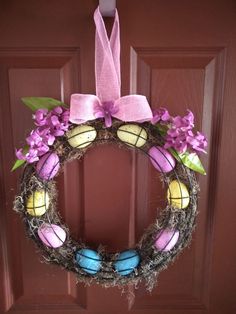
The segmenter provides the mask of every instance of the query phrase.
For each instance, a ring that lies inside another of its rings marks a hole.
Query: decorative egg
[[[28,214],[32,215],[33,216],[42,216],[47,210],[49,206],[49,196],[47,192],[47,191],[43,190],[39,190],[32,192],[27,201],[26,207]]]
[[[190,199],[188,190],[186,186],[181,182],[177,180],[173,180],[170,184],[168,188],[167,195],[167,197],[169,204],[176,208],[183,209],[187,207],[188,207]]]
[[[124,276],[128,275],[133,272],[135,268],[139,265],[140,261],[140,257],[136,250],[130,249],[131,250],[127,250],[120,253],[116,260],[114,264],[115,269],[120,275]]]
[[[96,274],[101,268],[101,258],[99,254],[95,251],[90,249],[82,249],[76,252],[76,260],[79,266],[86,272],[90,274]]]
[[[153,165],[158,171],[166,173],[169,172],[173,170],[176,164],[175,160],[171,154],[165,149],[162,147],[158,146],[154,147],[154,146],[150,148],[148,152],[150,159]]]
[[[97,135],[97,132],[95,128],[91,126],[87,125],[80,125],[67,132],[67,138],[70,145],[75,148],[82,148],[86,147],[92,143],[95,139]]]
[[[147,134],[146,130],[138,125],[134,124],[125,124],[121,126],[120,126],[117,131],[117,135],[120,140],[126,144],[130,146],[142,147],[146,142],[148,137]]]
[[[173,230],[166,228],[167,229],[160,230],[157,235],[156,238],[155,242],[155,246],[158,251],[162,251],[166,252],[171,250],[176,244],[179,238],[179,231],[177,230]]]
[[[53,224],[43,224],[38,230],[38,235],[41,241],[47,246],[53,248],[57,248],[61,246],[62,246],[65,241],[66,237],[66,233],[60,226]]]
[[[44,180],[51,180],[57,173],[60,167],[60,165],[59,158],[57,154],[52,152],[49,152],[41,157],[38,162],[36,166],[36,171],[39,177]]]

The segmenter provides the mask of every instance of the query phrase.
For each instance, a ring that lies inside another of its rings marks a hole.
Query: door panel
[[[76,283],[75,275],[62,270],[58,267],[41,263],[40,253],[36,252],[34,243],[25,237],[24,226],[19,217],[12,209],[12,204],[19,180],[20,171],[10,173],[14,157],[14,147],[20,147],[32,126],[31,112],[21,104],[20,98],[24,96],[49,96],[69,102],[70,96],[74,92],[94,93],[94,32],[93,13],[98,3],[92,0],[30,1],[2,0],[0,4],[0,127],[1,150],[0,154],[1,244],[0,267],[0,313],[22,313],[49,314],[55,312],[63,314],[78,313],[167,313],[195,314],[209,313],[220,314],[235,313],[235,266],[236,252],[229,247],[235,237],[236,215],[234,208],[235,188],[235,167],[232,167],[236,156],[234,129],[236,115],[234,101],[236,97],[235,83],[236,45],[236,6],[234,1],[157,1],[118,0],[117,4],[120,17],[121,35],[122,94],[137,93],[146,95],[152,108],[167,107],[172,114],[184,114],[189,107],[196,115],[196,127],[203,130],[209,140],[208,154],[202,157],[208,176],[199,176],[200,189],[198,224],[190,247],[165,271],[159,276],[158,285],[150,295],[142,284],[137,290],[130,286],[123,291],[116,288],[105,289],[98,286],[85,287]],[[83,160],[70,162],[56,180],[59,191],[58,209],[76,239],[85,239],[93,247],[102,242],[109,251],[121,250],[132,245],[139,240],[145,229],[155,218],[164,203],[165,193],[156,172],[144,154],[105,144],[88,150]],[[106,22],[109,30],[113,20],[107,17]]]
[[[222,86],[225,69],[225,49],[203,48],[189,49],[172,47],[164,49],[144,48],[132,48],[131,67],[135,68],[133,79],[135,83],[134,92],[145,94],[154,108],[159,104],[159,106],[167,107],[176,114],[184,114],[188,108],[196,114],[196,128],[204,130],[210,140],[209,147],[214,137],[214,123],[217,119],[217,113],[222,111],[222,96],[217,89]],[[164,273],[160,275],[160,287],[152,297],[153,301],[152,308],[157,309],[171,308],[206,309],[209,301],[209,294],[208,287],[210,266],[209,262],[211,250],[211,240],[213,230],[211,224],[213,217],[209,209],[212,205],[211,195],[215,193],[215,185],[213,184],[210,167],[216,168],[216,161],[215,157],[218,153],[213,156],[209,150],[208,155],[203,157],[208,177],[198,176],[201,189],[201,197],[199,201],[200,214],[198,218],[198,226],[190,250],[185,252],[180,264],[176,263],[168,270],[168,274]],[[136,306],[150,306],[150,299],[143,298],[141,302],[137,299]],[[156,199],[155,192],[149,199]],[[211,193],[207,193],[209,184],[211,188]],[[152,210],[147,204],[147,213]],[[214,109],[216,102],[219,107]],[[145,227],[141,225],[140,232]],[[145,91],[143,88],[145,83]]]

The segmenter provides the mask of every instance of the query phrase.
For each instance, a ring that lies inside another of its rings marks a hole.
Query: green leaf
[[[54,108],[54,107],[61,106],[66,107],[68,106],[64,103],[58,100],[52,98],[46,97],[25,97],[21,98],[22,102],[27,106],[33,111],[35,111],[39,109],[46,109],[50,110]]]
[[[195,153],[191,153],[187,152],[183,153],[178,153],[176,150],[170,149],[169,150],[174,157],[179,161],[181,162],[187,167],[201,174],[206,175],[206,172],[197,154]]]
[[[11,170],[12,171],[13,171],[22,166],[25,162],[25,160],[16,160]]]

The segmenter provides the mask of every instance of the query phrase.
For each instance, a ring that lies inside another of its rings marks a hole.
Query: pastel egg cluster
[[[135,270],[139,265],[141,260],[139,255],[137,251],[133,249],[131,249],[122,252],[118,255],[113,265],[113,270],[117,273],[122,276],[126,276],[129,275],[135,271]],[[95,274],[101,270],[102,266],[102,259],[98,252],[95,251],[90,249],[82,249],[76,252],[76,261],[83,271],[89,274]]]
[[[129,146],[134,147],[141,148],[147,143],[148,137],[147,131],[139,125],[130,123],[122,125],[117,129],[117,136],[120,141]],[[79,149],[89,147],[97,137],[97,131],[93,126],[85,125],[79,125],[67,131],[66,136],[68,143],[71,147]],[[49,248],[56,249],[60,247],[65,243],[67,235],[65,230],[56,224],[42,223],[38,229],[38,236],[42,243]],[[139,266],[141,262],[140,254],[134,249],[129,249],[118,254],[113,262],[113,271],[122,276],[127,276],[133,273]],[[89,275],[93,275],[102,270],[102,266],[104,262],[102,257],[98,252],[85,248],[75,252],[75,261],[82,270]],[[165,148],[156,145],[149,148],[147,153],[152,164],[156,170],[163,174],[168,173],[175,170],[176,162],[172,155]],[[48,152],[40,158],[36,165],[36,173],[41,180],[46,181],[53,179],[59,171],[60,167],[60,160],[58,156],[55,152]],[[170,182],[167,191],[167,200],[170,205],[178,209],[186,209],[190,202],[190,198],[188,189],[184,183],[176,179]],[[39,217],[45,214],[50,206],[50,202],[49,195],[46,189],[38,189],[30,194],[27,199],[26,210],[28,214],[35,217]],[[158,251],[167,252],[173,249],[178,242],[180,234],[177,229],[164,228],[157,233],[154,240],[154,248]]]
[[[146,130],[142,127],[138,125],[134,124],[124,124],[118,128],[117,132],[117,136],[121,141],[129,146],[140,148],[146,144],[148,137]],[[169,151],[164,148],[160,146],[152,146],[148,151],[148,155],[151,162],[155,169],[163,174],[168,173],[174,170],[176,166],[176,162],[174,158]],[[188,207],[190,200],[190,198],[188,190],[184,183],[183,183],[178,180],[173,180],[170,184],[167,191],[167,199],[169,204],[174,207],[180,209],[184,209]]]
[[[113,270],[121,276],[127,276],[133,273],[139,266],[141,262],[140,256],[135,249],[128,249],[118,254],[113,264]],[[97,251],[85,248],[77,251],[75,255],[76,262],[83,271],[88,274],[93,275],[97,273],[102,269],[102,265],[103,261],[102,258]],[[154,246],[157,251],[167,252],[173,249],[177,243],[179,238],[179,232],[180,231],[166,228],[161,230],[157,233],[155,241]]]
[[[97,131],[94,127],[86,125],[82,125],[74,128],[66,133],[67,138],[68,142],[71,147],[80,149],[89,146],[95,139],[97,135]],[[36,166],[36,172],[39,178],[46,181],[54,178],[58,172],[60,168],[60,161],[58,155],[54,152],[48,152],[39,159]]]

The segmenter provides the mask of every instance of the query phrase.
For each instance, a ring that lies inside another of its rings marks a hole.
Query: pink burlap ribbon
[[[133,121],[138,122],[150,121],[153,117],[151,109],[145,96],[139,95],[128,95],[120,98],[120,90],[121,86],[120,77],[120,43],[119,20],[118,13],[116,9],[114,22],[111,35],[109,41],[104,22],[98,6],[94,14],[94,19],[96,27],[95,44],[95,66],[96,88],[96,95],[86,94],[71,94],[70,111],[70,121],[73,123],[79,124],[99,118],[104,118],[106,127],[110,127],[112,123],[112,117],[127,122]]]

